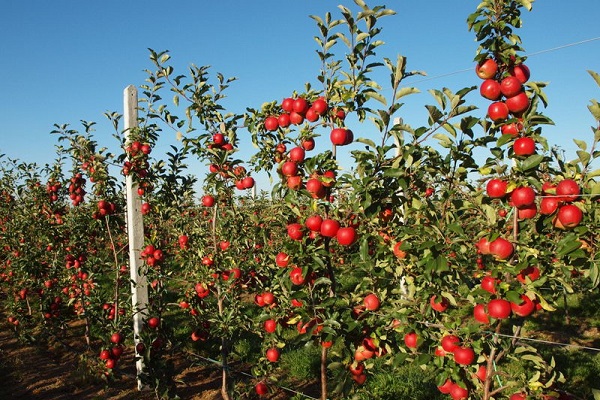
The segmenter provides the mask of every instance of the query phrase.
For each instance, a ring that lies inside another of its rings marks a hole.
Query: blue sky
[[[73,129],[81,129],[80,120],[98,121],[96,138],[99,142],[113,148],[116,142],[102,113],[122,110],[122,91],[129,83],[138,86],[144,83],[146,68],[152,68],[147,49],[169,50],[177,72],[185,73],[188,65],[211,65],[211,71],[239,78],[229,89],[226,105],[233,111],[242,112],[247,106],[256,108],[266,101],[279,100],[304,87],[305,82],[316,83],[319,65],[313,38],[317,33],[311,14],[322,16],[328,11],[338,18],[337,3],[353,7],[352,1],[307,0],[205,1],[180,0],[175,2],[106,0],[101,2],[67,0],[41,1],[22,0],[4,2],[0,14],[0,73],[3,78],[0,93],[0,154],[30,162],[46,163],[54,160],[55,137],[49,134],[55,124],[70,124]],[[593,121],[586,107],[592,98],[600,99],[600,91],[585,70],[591,69],[600,72],[600,40],[546,52],[542,51],[600,36],[598,5],[595,0],[551,1],[537,0],[532,12],[523,14],[524,27],[517,32],[522,38],[533,80],[548,82],[547,92],[551,105],[545,111],[557,124],[544,130],[551,143],[561,145],[568,153],[575,150],[572,137],[590,141]],[[428,73],[428,79],[416,77],[406,83],[417,87],[424,93],[407,98],[402,117],[414,126],[425,124],[423,105],[431,103],[427,89],[447,87],[454,90],[481,83],[472,71],[477,44],[465,21],[479,2],[466,0],[431,0],[422,2],[399,0],[385,2],[399,14],[382,19],[382,38],[387,44],[378,55],[395,58],[398,53],[408,57],[408,70],[422,70]],[[481,107],[481,116],[485,113],[486,103],[475,92],[469,100]],[[175,135],[166,131],[159,144],[165,147],[175,142]],[[382,3],[369,1],[370,6]],[[192,171],[202,175],[204,170]]]

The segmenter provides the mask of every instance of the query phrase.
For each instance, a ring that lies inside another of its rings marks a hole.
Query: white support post
[[[142,202],[132,175],[126,175],[127,225],[129,248],[129,257],[133,312],[133,325],[136,356],[139,356],[137,350],[141,331],[147,311],[148,297],[148,290],[146,276],[143,270],[144,265],[140,255],[141,249],[144,243],[144,229],[141,208]],[[131,85],[124,89],[124,118],[126,143],[129,142],[131,130],[138,126],[138,101],[137,90],[135,86]],[[140,378],[144,368],[143,358],[139,357],[136,363],[138,389],[142,390],[144,386]]]

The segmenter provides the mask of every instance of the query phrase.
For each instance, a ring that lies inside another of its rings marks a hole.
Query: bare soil
[[[44,344],[27,344],[19,341],[13,332],[5,323],[0,328],[0,399],[56,400],[79,399],[83,400],[110,399],[120,400],[131,399],[141,400],[158,399],[157,394],[150,390],[138,392],[133,355],[125,351],[119,362],[116,372],[110,382],[96,373],[84,370],[87,364],[81,355],[86,353],[90,359],[93,364],[97,357],[88,351],[80,335],[49,340]],[[189,356],[183,354],[172,359],[175,365],[177,386],[176,393],[181,399],[200,400],[214,400],[223,399],[220,393],[221,381],[221,369],[216,365],[199,365],[191,360]],[[269,399],[278,400],[293,397],[288,393],[273,393]]]

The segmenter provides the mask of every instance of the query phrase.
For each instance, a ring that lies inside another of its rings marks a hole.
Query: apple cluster
[[[301,125],[305,120],[311,122],[315,122],[321,117],[326,115],[328,110],[328,104],[324,98],[319,98],[311,103],[302,97],[293,98],[289,97],[282,100],[281,107],[282,112],[278,115],[271,115],[266,118],[264,122],[264,126],[267,131],[275,131],[279,128],[286,128],[292,125]]]
[[[163,251],[150,244],[145,247],[141,252],[140,255],[144,260],[149,267],[159,266],[162,261],[164,261],[165,255]]]
[[[75,176],[70,179],[68,190],[69,190],[69,196],[74,206],[78,206],[80,204],[84,201],[84,197],[86,193],[84,188],[86,181],[83,177],[81,173],[77,173]]]
[[[538,213],[544,216],[552,216],[552,220],[553,226],[559,229],[570,229],[574,228],[580,224],[583,218],[583,211],[576,205],[572,203],[579,198],[581,190],[579,184],[572,179],[566,178],[555,184],[551,182],[546,182],[542,185],[541,192],[541,196],[539,196],[533,188],[529,186],[518,186],[508,192],[509,183],[503,179],[497,178],[492,178],[486,185],[486,192],[489,197],[493,199],[504,199],[508,198],[508,204],[516,209],[517,215],[519,219],[530,219],[535,217]],[[538,197],[541,197],[539,204],[539,209],[536,201]]]
[[[122,173],[126,176],[134,173],[143,180],[147,175],[149,166],[148,157],[152,150],[150,144],[146,143],[142,143],[139,141],[134,141],[125,148],[128,158],[128,160],[123,164]]]
[[[225,163],[221,165],[213,164],[209,166],[210,173],[219,174],[222,178],[227,179],[233,177],[236,189],[240,190],[244,190],[253,188],[255,184],[255,180],[251,177],[243,166],[235,166],[232,171],[230,164]],[[219,132],[212,135],[212,141],[206,147],[211,150],[230,152],[234,150],[233,144],[227,140],[227,138],[225,134]]]
[[[530,78],[530,70],[525,64],[521,63],[508,66],[499,66],[496,60],[489,58],[476,65],[476,74],[484,80],[480,86],[480,93],[482,97],[492,101],[488,108],[488,117],[497,124],[501,124],[501,134],[514,136],[513,151],[516,156],[529,156],[535,153],[535,140],[528,136],[523,136],[523,125],[521,121],[522,114],[529,108],[530,100],[523,86]],[[516,118],[517,122],[507,123],[509,117]]]
[[[308,235],[309,239],[313,240],[318,238],[319,236],[327,238],[335,238],[340,245],[345,246],[350,246],[357,240],[357,234],[354,226],[341,227],[340,222],[334,219],[328,218],[323,219],[320,215],[312,215],[306,219],[303,227],[301,223],[292,223],[288,224],[287,229],[288,236],[292,239],[298,241],[302,240],[304,237],[304,227],[309,229]]]
[[[122,354],[124,349],[122,344],[124,339],[123,335],[119,332],[116,332],[111,335],[110,342],[112,343],[112,347],[108,349],[102,349],[99,355],[100,360],[104,361],[106,369],[112,369],[116,367],[117,363],[120,358]]]
[[[99,219],[102,217],[114,214],[116,211],[116,204],[112,202],[110,202],[106,200],[100,200],[97,204],[97,211],[94,212],[92,216],[95,219]]]
[[[58,194],[62,186],[62,184],[55,180],[51,179],[47,182],[46,187],[46,192],[48,193],[50,202],[56,202],[58,199]]]

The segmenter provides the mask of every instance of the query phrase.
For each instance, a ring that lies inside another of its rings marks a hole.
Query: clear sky
[[[18,0],[2,2],[0,10],[0,73],[3,78],[0,88],[0,154],[30,162],[47,163],[55,159],[55,137],[49,134],[55,124],[70,124],[73,129],[81,129],[80,120],[98,121],[96,140],[112,148],[117,144],[103,114],[106,110],[122,112],[122,91],[129,83],[138,86],[144,83],[146,68],[152,68],[147,49],[169,50],[177,72],[185,73],[188,65],[211,65],[211,71],[239,78],[228,91],[227,107],[239,113],[247,107],[258,108],[265,101],[279,100],[304,87],[305,82],[316,83],[319,65],[313,38],[318,32],[310,14],[322,16],[328,11],[339,18],[338,3],[354,8],[350,0],[303,0],[137,1]],[[557,125],[544,130],[550,141],[571,152],[575,150],[572,137],[590,141],[593,120],[587,109],[590,98],[600,99],[600,91],[585,70],[591,69],[600,72],[600,40],[591,40],[579,45],[556,49],[562,46],[600,37],[598,0],[537,0],[532,12],[523,14],[524,27],[517,32],[522,38],[533,80],[548,82],[547,94],[551,104],[545,112]],[[415,77],[405,83],[418,87],[424,93],[407,99],[401,117],[415,127],[426,123],[423,106],[432,102],[426,90],[447,87],[454,90],[481,83],[473,71],[473,60],[477,47],[473,34],[467,30],[466,18],[477,6],[478,0],[397,0],[393,1],[367,1],[370,6],[384,3],[399,14],[382,19],[382,38],[387,44],[378,55],[395,58],[398,53],[408,57],[408,70],[424,70],[429,78]],[[483,116],[488,103],[474,92],[469,100],[481,107],[480,112]],[[164,147],[175,142],[175,135],[166,131],[160,143]],[[355,132],[355,136],[365,136],[369,132]]]

